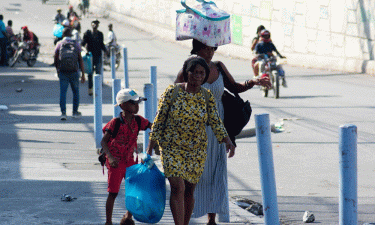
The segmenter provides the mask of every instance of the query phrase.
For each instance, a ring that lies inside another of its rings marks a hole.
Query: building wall
[[[216,5],[232,15],[231,23],[233,40],[232,44],[220,47],[220,51],[229,55],[248,59],[252,58],[250,47],[257,27],[261,24],[271,31],[272,39],[280,52],[288,57],[288,64],[319,68],[327,68],[352,72],[360,72],[375,73],[374,52],[375,18],[375,1],[367,0],[318,0],[314,1],[304,0],[216,0]],[[91,8],[101,14],[116,18],[125,20],[148,31],[157,33],[164,38],[174,39],[176,10],[183,8],[179,0],[90,0]],[[193,5],[196,0],[186,0],[187,4]],[[70,0],[74,2],[79,0]]]

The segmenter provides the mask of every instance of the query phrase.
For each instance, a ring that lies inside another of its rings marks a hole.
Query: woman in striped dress
[[[208,225],[212,225],[216,224],[215,220],[216,214],[219,214],[219,222],[229,222],[229,204],[228,193],[227,170],[227,162],[225,145],[219,143],[215,137],[215,136],[210,126],[206,126],[206,130],[208,142],[207,149],[207,156],[203,173],[197,185],[194,193],[195,205],[192,217],[197,218],[208,214]],[[216,102],[219,115],[222,121],[224,118],[224,111],[223,104],[221,100],[224,91],[224,87],[228,87],[230,85],[234,86],[237,92],[243,92],[250,89],[255,85],[270,85],[268,78],[259,78],[252,80],[247,80],[241,83],[237,83],[222,62],[211,62],[217,47],[213,47],[207,46],[197,40],[193,40],[193,48],[190,54],[200,56],[205,59],[210,68],[209,76],[206,82],[202,86],[210,90],[210,92],[214,95]],[[175,83],[179,83],[183,81],[182,69],[179,73]],[[218,63],[220,64],[226,74],[221,74],[217,66]],[[232,84],[224,83],[224,76],[227,76],[227,81]]]

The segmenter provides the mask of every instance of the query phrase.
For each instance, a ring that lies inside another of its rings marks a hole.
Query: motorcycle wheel
[[[279,98],[279,90],[280,88],[279,75],[277,71],[272,71],[272,74],[274,78],[273,81],[274,81],[273,84],[274,94],[274,98],[277,99]]]
[[[36,59],[29,59],[28,61],[27,59],[27,64],[29,67],[33,67],[35,65],[36,61]]]
[[[268,90],[269,89],[265,88],[263,90],[263,97],[268,97]]]
[[[18,60],[18,59],[20,55],[18,51],[17,51],[13,57],[9,60],[9,66],[12,67],[13,67]]]

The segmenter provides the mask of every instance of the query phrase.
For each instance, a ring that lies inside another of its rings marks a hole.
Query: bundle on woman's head
[[[198,64],[202,66],[205,70],[205,75],[206,73],[205,79],[204,79],[202,84],[203,84],[207,81],[209,73],[210,73],[210,69],[206,61],[201,57],[196,55],[192,55],[194,56],[190,56],[187,60],[185,60],[183,67],[183,73],[184,81],[186,82],[188,79],[188,72],[192,72],[196,67]]]

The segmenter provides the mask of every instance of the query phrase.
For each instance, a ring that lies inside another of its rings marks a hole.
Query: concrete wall
[[[375,16],[375,1],[367,0],[318,0],[314,1],[306,0],[215,0],[216,5],[232,15],[232,22],[233,43],[219,48],[220,52],[233,56],[248,59],[252,58],[250,47],[252,39],[255,35],[257,26],[262,24],[271,31],[273,41],[281,53],[287,56],[287,64],[319,68],[328,68],[351,72],[363,72],[375,74],[374,54]],[[135,26],[160,36],[171,40],[175,38],[175,26],[176,10],[181,9],[180,0],[90,0],[91,9],[103,15],[108,15],[113,18],[131,23]],[[191,41],[182,41],[181,44],[191,45]],[[187,4],[194,4],[196,0],[187,0]],[[77,0],[69,0],[74,4]]]

